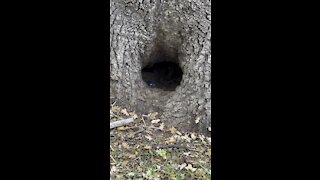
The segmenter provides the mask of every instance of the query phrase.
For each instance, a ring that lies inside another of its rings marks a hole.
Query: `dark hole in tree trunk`
[[[163,61],[161,62],[157,62],[153,64],[149,64],[144,67],[141,72],[143,81],[147,84],[148,87],[153,88],[157,88],[161,89],[165,91],[173,91],[175,90],[177,86],[179,86],[182,79],[183,72],[178,63],[169,61]]]

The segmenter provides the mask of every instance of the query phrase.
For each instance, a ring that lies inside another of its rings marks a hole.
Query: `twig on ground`
[[[134,129],[138,129],[139,128],[140,130],[140,127],[134,126],[130,127],[127,127],[126,130],[130,130],[131,128],[131,130]]]
[[[152,126],[148,126],[147,128],[149,129],[162,130],[161,128]]]
[[[118,101],[114,101],[111,105],[112,108],[116,103]]]
[[[111,122],[110,125],[110,129],[112,129],[120,126],[124,126],[134,121],[133,118],[129,118],[127,119],[114,122]]]
[[[134,132],[132,136],[134,137],[135,135],[140,133],[146,130],[142,128],[138,130],[139,131]]]
[[[201,164],[200,162],[199,165],[205,172],[206,170],[206,173],[210,174],[210,173],[207,168],[202,165]]]
[[[113,163],[117,163],[117,161],[112,157],[114,156],[110,155],[111,159],[115,162]]]
[[[144,127],[146,127],[146,122],[145,124],[144,118],[141,118],[141,119],[143,122],[144,123]]]
[[[181,149],[185,149],[189,151],[194,151],[198,152],[200,151],[191,148],[175,144],[171,144],[169,145],[156,147],[155,149],[161,149],[174,148]]]

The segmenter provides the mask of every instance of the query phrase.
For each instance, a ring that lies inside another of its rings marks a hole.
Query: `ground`
[[[110,136],[110,175],[111,179],[178,179],[211,179],[211,138],[191,132],[181,132],[173,127],[166,127],[164,123],[157,116],[157,112],[152,113],[145,115],[132,112],[127,112],[127,110],[120,107],[112,103],[110,111],[110,121],[112,122],[133,117],[134,122],[122,127],[111,129]]]

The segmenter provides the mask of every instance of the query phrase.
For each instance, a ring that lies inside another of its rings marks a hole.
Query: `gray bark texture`
[[[146,114],[152,112],[158,112],[162,121],[167,125],[190,131],[197,131],[203,133],[208,133],[208,127],[211,127],[211,12],[211,0],[206,0],[110,0],[110,7],[110,101],[115,101],[130,110]],[[143,67],[153,61],[163,61],[164,59],[177,62],[183,71],[183,75],[180,85],[176,87],[175,91],[167,91],[157,88],[153,88],[147,85],[142,79],[141,71]],[[201,122],[195,123],[196,118]]]

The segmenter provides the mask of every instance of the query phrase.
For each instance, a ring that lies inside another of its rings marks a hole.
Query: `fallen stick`
[[[112,129],[120,126],[124,126],[134,121],[133,118],[129,118],[127,119],[114,122],[111,122],[110,125],[110,129]]]
[[[194,151],[199,152],[199,151],[188,147],[175,144],[171,144],[169,145],[156,147],[153,149],[159,149],[174,148],[181,149],[185,149],[189,151]]]

